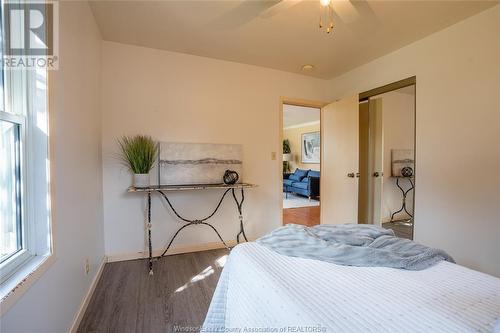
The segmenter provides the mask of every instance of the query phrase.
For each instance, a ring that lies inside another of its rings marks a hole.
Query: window
[[[21,136],[21,132],[23,128],[23,118],[7,114],[3,109],[0,113],[0,181],[2,185],[0,195],[0,232],[2,240],[0,246],[0,264],[2,265],[10,259],[23,251],[26,247],[23,243],[24,238],[23,234],[22,193],[21,188],[22,180],[21,162],[22,164]]]
[[[47,74],[46,69],[12,69],[4,68],[4,63],[0,61],[1,72],[0,79],[0,242],[0,283],[2,284],[35,259],[43,258],[50,254],[51,248],[49,221],[50,203],[48,193],[49,170],[48,161],[48,132],[47,109]],[[4,43],[6,31],[10,31],[10,38],[22,38],[19,27],[15,28],[8,26],[9,22],[22,22],[22,20],[4,20],[3,1],[0,7],[1,22],[0,29],[0,59],[3,59],[5,47]],[[15,35],[19,30],[19,36]]]

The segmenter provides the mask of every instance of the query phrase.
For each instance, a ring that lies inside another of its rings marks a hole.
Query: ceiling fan
[[[319,0],[320,9],[319,20],[319,28],[324,29],[328,34],[332,31],[334,26],[333,17],[335,12],[338,17],[341,17],[343,22],[348,23],[356,21],[360,15],[360,9],[354,5],[354,1],[344,0],[339,1],[327,0]],[[281,0],[270,7],[261,12],[259,16],[262,18],[269,18],[281,13],[290,8],[305,0]]]
[[[362,18],[366,22],[376,23],[377,19],[368,1],[350,0],[242,0],[230,10],[213,22],[219,29],[235,29],[258,18],[263,19],[270,19],[278,15],[285,14],[288,10],[297,5],[304,2],[317,4],[318,8],[319,25],[321,29],[329,33],[333,28],[334,20],[339,21],[356,29],[355,25],[351,24]]]

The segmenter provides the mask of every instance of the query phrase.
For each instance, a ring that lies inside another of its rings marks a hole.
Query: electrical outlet
[[[88,275],[90,270],[90,263],[88,258],[86,258],[85,263],[85,274]]]
[[[275,152],[271,152],[271,160],[276,160],[277,156],[277,153]]]

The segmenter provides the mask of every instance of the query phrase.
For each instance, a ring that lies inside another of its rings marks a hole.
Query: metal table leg
[[[148,211],[147,215],[148,221],[147,220],[148,238],[149,260],[149,275],[153,275],[153,263],[152,252],[151,231],[151,191],[148,191],[148,199],[147,197],[148,203]]]
[[[394,219],[395,215],[403,211],[405,211],[410,217],[410,222],[413,217],[413,215],[407,210],[406,203],[406,199],[409,192],[414,189],[414,185],[411,179],[412,178],[407,178],[409,181],[411,186],[408,190],[404,190],[399,183],[400,178],[396,178],[396,183],[397,187],[401,190],[402,194],[402,206],[398,211],[394,212],[391,216],[390,222],[395,222]]]
[[[243,203],[245,198],[244,195],[244,190],[245,189],[241,188],[241,201],[238,201],[238,200],[235,194],[235,189],[232,189],[232,194],[238,209],[239,215],[240,226],[240,230],[237,235],[237,243],[241,242],[240,241],[239,238],[241,234],[247,243],[248,241],[244,229],[243,219],[242,210]]]

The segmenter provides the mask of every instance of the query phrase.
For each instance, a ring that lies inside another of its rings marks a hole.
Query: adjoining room
[[[321,109],[313,107],[287,104],[283,104],[283,220],[283,224],[293,223],[311,226],[320,223],[321,143]]]

